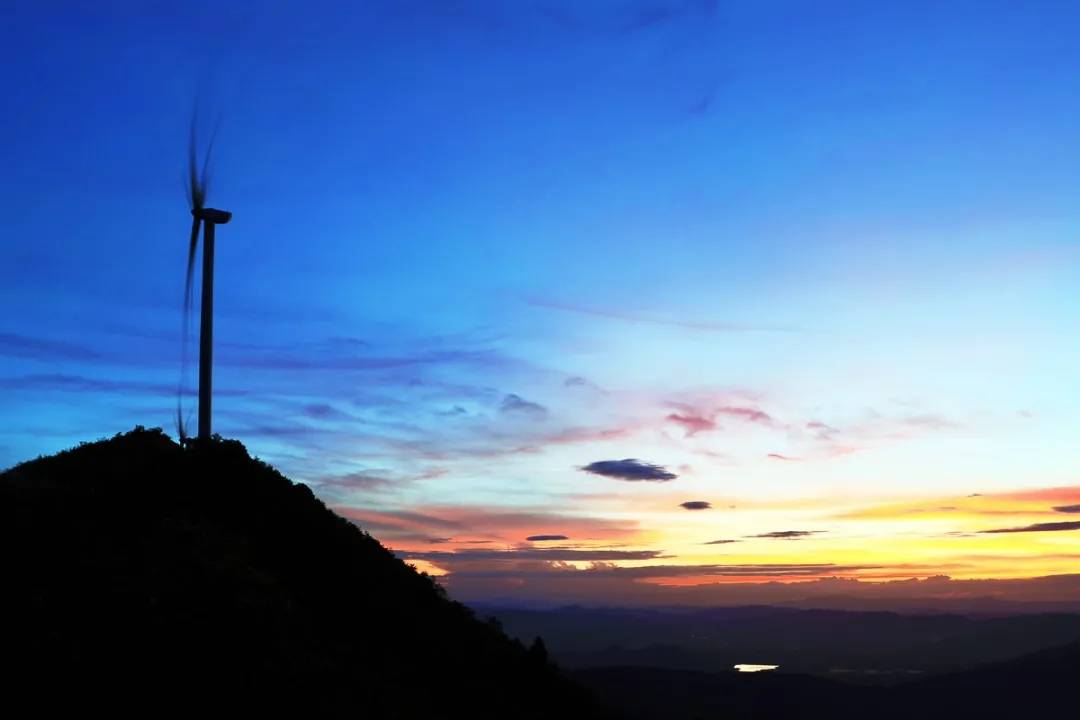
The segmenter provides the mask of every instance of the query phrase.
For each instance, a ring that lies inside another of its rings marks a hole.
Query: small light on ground
[[[779,665],[753,664],[736,664],[733,668],[739,672],[753,673],[758,672],[769,671],[777,669]]]

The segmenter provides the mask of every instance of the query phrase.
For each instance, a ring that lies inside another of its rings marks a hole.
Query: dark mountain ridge
[[[587,693],[561,675],[538,647],[529,650],[445,595],[435,581],[406,565],[370,536],[326,508],[305,485],[295,484],[266,464],[251,458],[239,442],[218,439],[183,449],[159,430],[137,430],[19,465],[0,474],[0,532],[5,580],[0,607],[6,620],[2,648],[7,702],[33,702],[41,713],[62,710],[156,713],[176,711],[302,712],[306,716],[343,715],[372,718],[498,718],[601,717]]]
[[[1076,680],[1080,675],[1080,643],[1071,643],[1007,661],[887,687],[849,684],[817,677],[779,672],[744,674],[731,671],[714,673],[646,667],[607,667],[575,671],[576,677],[633,720],[779,720],[824,718],[831,720],[906,720],[917,717],[926,720],[954,720],[964,718],[1014,720],[1018,718],[1066,717],[1076,716]]]
[[[542,635],[554,658],[565,668],[632,666],[716,672],[729,670],[737,663],[779,664],[783,670],[880,684],[908,680],[914,675],[952,672],[1011,658],[1080,639],[1080,615],[1059,613],[984,618],[956,614],[914,615],[877,611],[806,610],[771,606],[704,608],[625,609],[568,607],[555,610],[524,610],[484,606],[483,612],[497,617],[510,635],[525,639]]]

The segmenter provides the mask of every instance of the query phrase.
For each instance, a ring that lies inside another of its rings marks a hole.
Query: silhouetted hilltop
[[[910,708],[934,708],[934,713],[924,716],[947,718],[965,717],[1000,718],[1076,716],[1077,681],[1080,677],[1080,643],[1074,643],[1043,650],[1010,660],[956,673],[920,680],[904,687],[906,705]]]
[[[239,442],[219,440],[184,450],[159,430],[137,430],[17,466],[0,475],[0,538],[4,552],[3,613],[6,705],[21,696],[47,709],[135,711],[150,716],[179,709],[215,715],[221,710],[380,718],[515,718],[598,717],[587,694],[558,674],[543,655],[507,638],[496,624],[479,620],[461,604],[449,601],[434,580],[404,564],[370,536],[328,510],[305,486],[293,483],[265,463],[252,459]]]

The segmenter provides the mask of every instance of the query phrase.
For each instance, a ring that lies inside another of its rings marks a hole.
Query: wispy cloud
[[[620,587],[621,581],[657,580],[687,578],[756,578],[791,579],[833,577],[882,568],[877,565],[848,565],[827,563],[753,564],[664,564],[625,566],[601,558],[609,554],[613,560],[658,559],[663,555],[649,555],[650,551],[582,551],[533,549],[529,550],[491,551],[481,550],[450,553],[435,551],[399,553],[404,559],[416,559],[430,561],[452,573],[449,580],[456,589],[461,581],[479,577],[500,578],[518,580],[528,578],[550,582],[565,580],[585,582],[602,581],[617,596],[621,595]],[[565,564],[571,561],[588,561],[591,556],[596,557],[591,566],[581,569]]]
[[[431,480],[444,476],[448,471],[442,467],[428,467],[411,473],[386,469],[365,469],[343,474],[318,477],[311,482],[322,491],[354,491],[375,492],[406,487],[420,481]]]
[[[831,441],[839,433],[838,429],[818,420],[811,420],[805,424],[805,428],[819,441]]]
[[[746,536],[752,538],[775,539],[798,539],[823,532],[825,531],[784,530],[786,531],[775,531],[754,535]]]
[[[426,560],[447,568],[464,563],[515,562],[522,560],[540,560],[550,562],[599,562],[652,560],[665,557],[660,550],[636,550],[588,549],[557,547],[522,547],[508,550],[462,549],[453,552],[435,551],[401,551],[397,553],[401,558]]]
[[[320,479],[316,481],[317,485],[323,488],[338,488],[350,490],[363,490],[370,491],[392,486],[395,481],[378,471],[363,470],[355,472]]]
[[[566,535],[554,534],[540,534],[538,535],[533,535],[526,537],[526,541],[533,542],[562,541],[570,539]]]
[[[343,420],[356,420],[354,416],[328,403],[311,403],[303,407],[302,411],[305,416],[313,419],[326,421]]]
[[[692,104],[687,108],[687,112],[692,115],[703,115],[707,113],[712,106],[716,98],[716,92],[713,88],[704,93]]]
[[[660,317],[643,314],[581,306],[536,298],[526,298],[526,302],[531,305],[548,309],[634,324],[643,324],[661,326],[696,331],[728,333],[733,332],[796,332],[798,328],[781,325],[767,325],[698,321]]]
[[[115,380],[87,377],[82,375],[60,374],[53,373],[0,378],[0,389],[42,392],[53,391],[75,393],[122,393],[130,395],[144,395],[174,397],[177,391],[177,385],[150,381],[127,380]],[[215,389],[215,395],[226,397],[236,397],[246,395],[246,391],[227,388]]]
[[[67,342],[12,333],[6,333],[0,332],[0,355],[19,358],[48,361],[83,361],[94,360],[100,357],[99,353],[87,347]]]
[[[685,432],[685,437],[691,437],[699,433],[713,431],[720,427],[719,418],[729,418],[769,426],[774,424],[773,418],[766,412],[757,407],[736,405],[722,405],[705,410],[701,410],[685,403],[671,403],[678,411],[667,415],[665,419],[682,427]]]
[[[698,30],[714,23],[719,0],[643,0],[615,3],[595,3],[561,2],[557,0],[545,0],[534,4],[533,9],[541,17],[561,29],[613,33],[620,35],[644,32],[680,22],[691,25]]]
[[[533,419],[542,419],[547,416],[548,412],[544,406],[538,403],[526,400],[516,394],[507,394],[503,399],[499,408],[501,414],[526,417]]]
[[[398,548],[397,540],[404,536],[453,534],[455,538],[515,542],[521,537],[551,535],[551,528],[560,528],[559,534],[592,541],[621,542],[634,536],[636,532],[634,523],[592,516],[565,514],[545,509],[528,509],[516,510],[477,506],[437,506],[408,509],[377,509],[341,505],[334,507],[335,511]]]
[[[936,414],[921,414],[919,415],[914,415],[903,418],[902,423],[909,426],[919,428],[933,430],[953,429],[959,426],[958,423]]]
[[[992,517],[1012,518],[1016,526],[1000,530],[1022,532],[1027,525],[1021,525],[1043,517],[1053,518],[1057,513],[1080,513],[1080,487],[1057,487],[998,493],[971,493],[961,496],[946,496],[845,510],[834,517],[841,519],[896,519],[908,517],[923,519],[944,513],[949,513],[975,521],[981,518]]]
[[[716,422],[712,419],[689,413],[671,413],[665,418],[669,421],[678,424],[684,428],[686,437],[691,437],[700,432],[714,430],[716,427]]]
[[[767,413],[757,408],[751,407],[725,406],[717,409],[717,414],[732,417],[740,418],[747,421],[767,425],[771,425],[774,419]]]
[[[451,364],[481,366],[491,366],[503,364],[505,360],[500,354],[489,350],[433,350],[408,354],[392,355],[354,354],[327,356],[263,352],[223,353],[220,359],[215,358],[216,364],[223,366],[252,369],[306,371],[332,371],[336,370],[371,371],[390,370],[418,366]]]
[[[558,606],[570,602],[607,603],[615,596],[623,606],[664,605],[687,605],[709,607],[760,604],[808,603],[815,607],[830,607],[837,597],[884,604],[916,600],[929,607],[940,600],[943,608],[970,601],[977,603],[988,597],[1017,602],[1042,601],[1080,603],[1080,574],[1018,579],[956,579],[940,574],[941,567],[887,566],[868,564],[833,564],[657,565],[642,567],[620,567],[607,563],[596,563],[584,570],[562,563],[536,561],[515,566],[478,566],[474,569],[459,566],[442,580],[455,596],[463,599],[512,598]]]

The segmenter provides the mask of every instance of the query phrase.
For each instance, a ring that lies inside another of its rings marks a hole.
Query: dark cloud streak
[[[69,361],[84,361],[97,359],[100,355],[91,349],[67,342],[46,339],[11,333],[0,333],[0,355],[28,359],[54,361],[58,360]]]
[[[628,458],[621,460],[596,461],[580,469],[591,474],[627,481],[665,482],[677,479],[677,475],[668,471],[664,466],[643,462],[633,458]]]
[[[452,552],[442,551],[401,551],[396,554],[405,559],[418,559],[451,566],[461,563],[512,562],[523,560],[539,560],[553,562],[573,562],[580,561],[604,562],[634,560],[652,560],[667,557],[658,550],[583,549],[571,547],[523,547],[509,550],[463,549]]]
[[[1066,521],[1062,522],[1037,523],[1020,527],[995,529],[979,531],[982,534],[1020,533],[1031,532],[1048,532],[1063,531],[1080,530],[1080,521]]]
[[[509,415],[527,416],[536,419],[541,419],[547,415],[547,409],[539,403],[529,401],[516,394],[508,394],[503,398],[499,409],[501,413]]]

